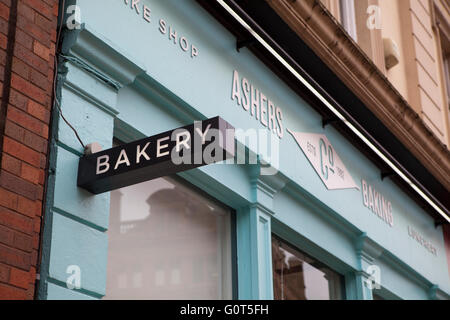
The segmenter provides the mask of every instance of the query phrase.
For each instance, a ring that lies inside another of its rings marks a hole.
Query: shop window
[[[272,243],[273,282],[274,292],[274,300],[336,300],[343,299],[343,277],[323,264],[303,253],[275,236],[272,236]]]
[[[111,192],[110,223],[108,233],[108,254],[106,299],[232,299],[231,225],[231,215],[228,209],[213,201],[191,186],[177,178],[161,178],[117,190]]]

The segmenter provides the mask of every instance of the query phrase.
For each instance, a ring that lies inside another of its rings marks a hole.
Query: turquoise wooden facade
[[[271,233],[276,234],[344,275],[346,299],[372,299],[372,292],[364,282],[369,278],[368,267],[374,264],[380,268],[381,288],[376,294],[388,299],[449,299],[450,282],[442,228],[434,226],[434,220],[389,179],[381,180],[379,169],[331,126],[322,129],[322,118],[262,63],[246,49],[236,50],[236,39],[211,16],[193,1],[165,0],[141,0],[137,8],[131,8],[132,1],[116,0],[71,0],[67,5],[77,5],[81,10],[81,28],[64,32],[63,47],[64,63],[59,65],[58,91],[63,113],[75,127],[85,143],[99,142],[105,149],[111,147],[114,136],[125,142],[165,131],[203,119],[219,115],[238,129],[265,129],[262,124],[231,99],[233,74],[235,70],[266,94],[275,104],[283,109],[284,130],[326,134],[358,185],[363,179],[389,197],[393,207],[394,225],[390,227],[364,206],[361,192],[356,189],[327,190],[293,138],[286,131],[280,141],[280,157],[276,175],[261,175],[260,165],[212,165],[185,172],[181,176],[236,211],[238,292],[238,299],[273,299],[271,249]],[[51,168],[45,216],[43,251],[39,299],[100,299],[105,293],[108,240],[109,194],[95,195],[76,187],[78,161],[83,151],[70,128],[60,119],[55,107],[55,121],[52,129]],[[79,265],[81,272],[81,288],[70,290],[66,285],[69,265]],[[436,247],[437,255],[432,254],[408,235],[408,226],[413,228]],[[177,45],[169,37],[169,27],[177,31]],[[166,35],[160,31],[160,19],[164,19],[167,29]],[[152,11],[145,18],[143,5]],[[184,48],[179,43],[181,37],[185,37]],[[191,44],[198,50],[193,57]]]

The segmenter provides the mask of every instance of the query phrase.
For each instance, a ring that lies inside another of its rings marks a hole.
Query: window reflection
[[[334,300],[342,298],[341,291],[341,276],[327,268],[320,263],[302,253],[288,244],[273,236],[272,241],[273,282],[274,286],[274,300]]]
[[[169,178],[161,178],[111,192],[110,227],[108,233],[109,239],[106,299],[231,299],[231,261],[230,238],[230,216],[229,212],[186,186],[179,181]]]

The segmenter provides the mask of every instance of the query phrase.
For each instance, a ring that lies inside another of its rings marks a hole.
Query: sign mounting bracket
[[[325,128],[327,125],[338,122],[340,119],[336,117],[331,117],[329,118],[324,118],[322,121],[322,128]]]
[[[386,178],[394,175],[394,172],[392,171],[388,171],[384,172],[381,172],[380,176],[382,181]]]
[[[239,50],[245,47],[249,47],[255,44],[256,43],[256,39],[252,37],[250,38],[244,39],[238,40],[240,39],[237,39],[236,44],[236,49],[239,53],[241,51]]]

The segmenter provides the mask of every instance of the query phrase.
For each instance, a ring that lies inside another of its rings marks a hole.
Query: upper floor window
[[[449,108],[450,111],[450,52],[445,53],[444,51],[443,53],[443,58],[444,78],[446,86],[447,96],[447,100]]]
[[[356,43],[358,41],[357,36],[356,20],[355,11],[355,0],[339,0],[340,2],[340,12],[341,22],[344,28],[347,32],[353,39]]]
[[[328,10],[342,25],[347,32],[353,39],[357,43],[357,32],[356,19],[355,0],[320,0],[323,4]]]
[[[441,66],[442,82],[442,88],[444,95],[444,99],[447,102],[446,111],[448,119],[448,123],[450,126],[450,21],[448,18],[449,14],[448,7],[448,3],[446,6],[444,1],[435,1],[433,8],[433,28],[437,42],[438,51],[440,51],[440,56],[438,57],[439,65]],[[447,146],[450,142],[450,131],[448,135]]]

